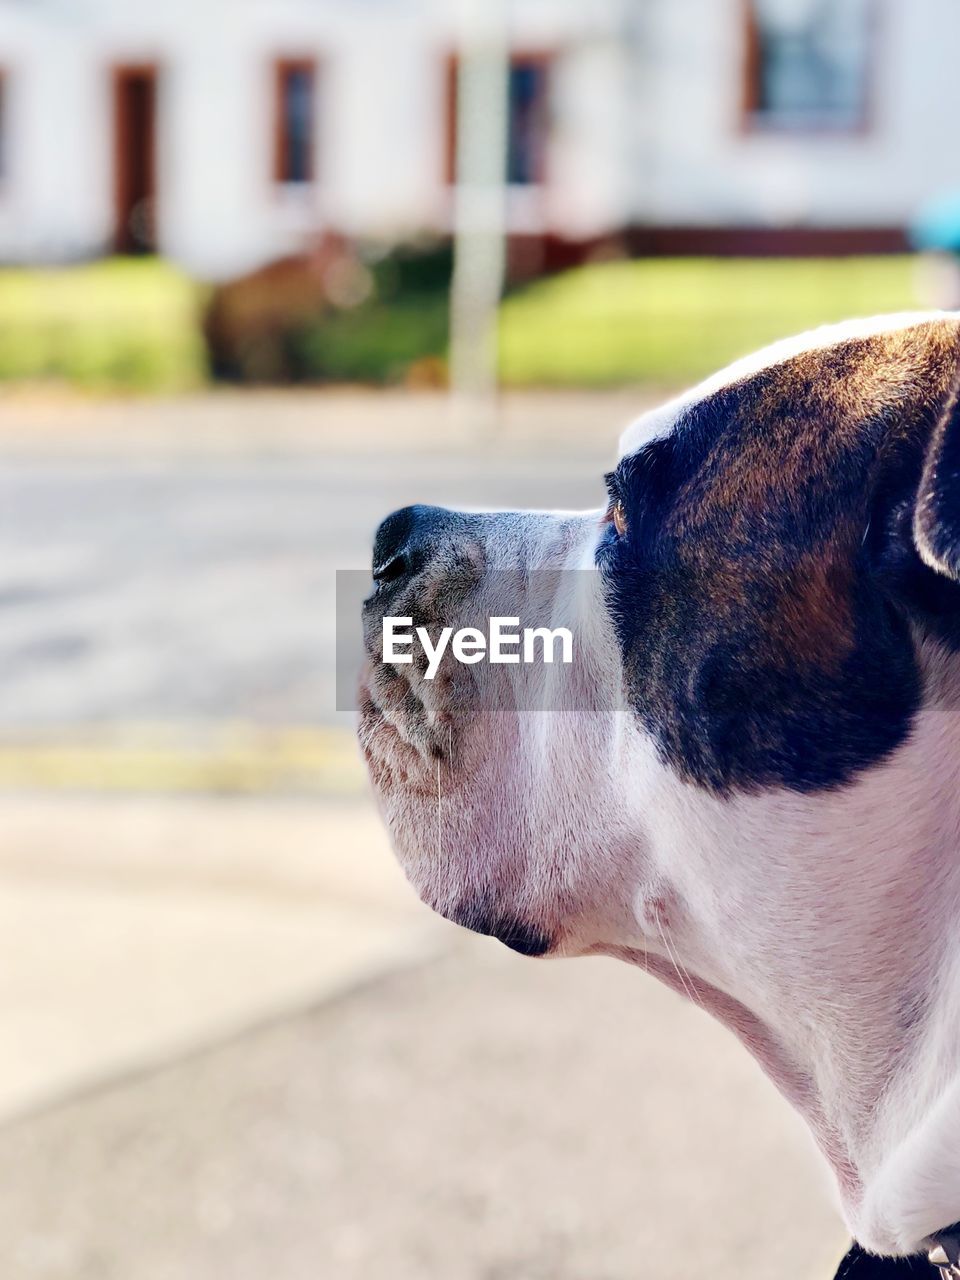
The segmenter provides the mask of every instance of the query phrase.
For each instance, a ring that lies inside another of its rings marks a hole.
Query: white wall
[[[0,65],[5,73],[7,120],[7,172],[0,186],[0,254],[7,258],[65,259],[102,248],[108,228],[110,203],[108,150],[92,126],[105,106],[105,87],[84,72],[93,55],[83,26],[68,20],[49,21],[43,6],[37,8],[8,4],[0,6]]]

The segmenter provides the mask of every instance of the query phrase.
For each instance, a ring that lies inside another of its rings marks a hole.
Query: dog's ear
[[[920,557],[928,567],[956,582],[960,582],[960,371],[959,369],[927,448],[913,516],[913,539]]]

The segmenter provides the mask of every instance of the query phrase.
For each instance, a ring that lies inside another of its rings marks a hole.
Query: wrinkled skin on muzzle
[[[592,556],[601,512],[569,517],[539,513],[437,514],[411,571],[382,579],[364,608],[364,634],[369,657],[361,699],[361,741],[382,810],[404,869],[423,900],[445,917],[529,955],[575,952],[582,944],[581,924],[609,877],[602,871],[617,843],[617,824],[604,821],[603,812],[617,813],[608,741],[611,718],[627,717],[620,693],[619,659]],[[485,629],[489,617],[517,618],[525,628],[567,626],[574,639],[573,663],[460,664],[448,648],[433,679],[425,678],[426,656],[420,653],[407,665],[380,662],[383,618],[404,617],[437,637],[442,627]]]

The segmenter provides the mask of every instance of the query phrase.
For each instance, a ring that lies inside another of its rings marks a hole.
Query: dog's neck
[[[899,952],[912,954],[922,1005],[917,1004],[915,1025],[904,1026],[902,1063],[883,1100],[886,1130],[879,1146],[884,1155],[865,1187],[861,1210],[866,1232],[894,1232],[902,1249],[960,1219],[960,953],[954,942],[960,907],[960,661],[935,645],[920,648],[924,677],[925,702],[912,738],[886,770],[897,790],[900,812],[892,815],[911,858],[909,879],[901,885],[904,927],[915,931],[915,938],[892,939]]]
[[[809,797],[786,792],[712,801],[684,787],[658,800],[653,842],[662,845],[680,905],[673,945],[684,968],[684,989],[735,1031],[808,1121],[837,1175],[846,1217],[858,1240],[879,1252],[913,1252],[929,1235],[960,1218],[960,953],[954,942],[960,896],[960,664],[937,656],[928,666],[924,703],[910,737],[891,758],[846,787]]]

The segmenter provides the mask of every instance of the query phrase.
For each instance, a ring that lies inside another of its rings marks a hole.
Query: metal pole
[[[505,273],[506,196],[508,125],[509,64],[506,0],[459,0],[459,50],[457,84],[455,201],[454,208],[454,262],[450,304],[450,380],[453,407],[462,429],[475,437],[493,432],[497,422],[498,360],[498,313]]]

